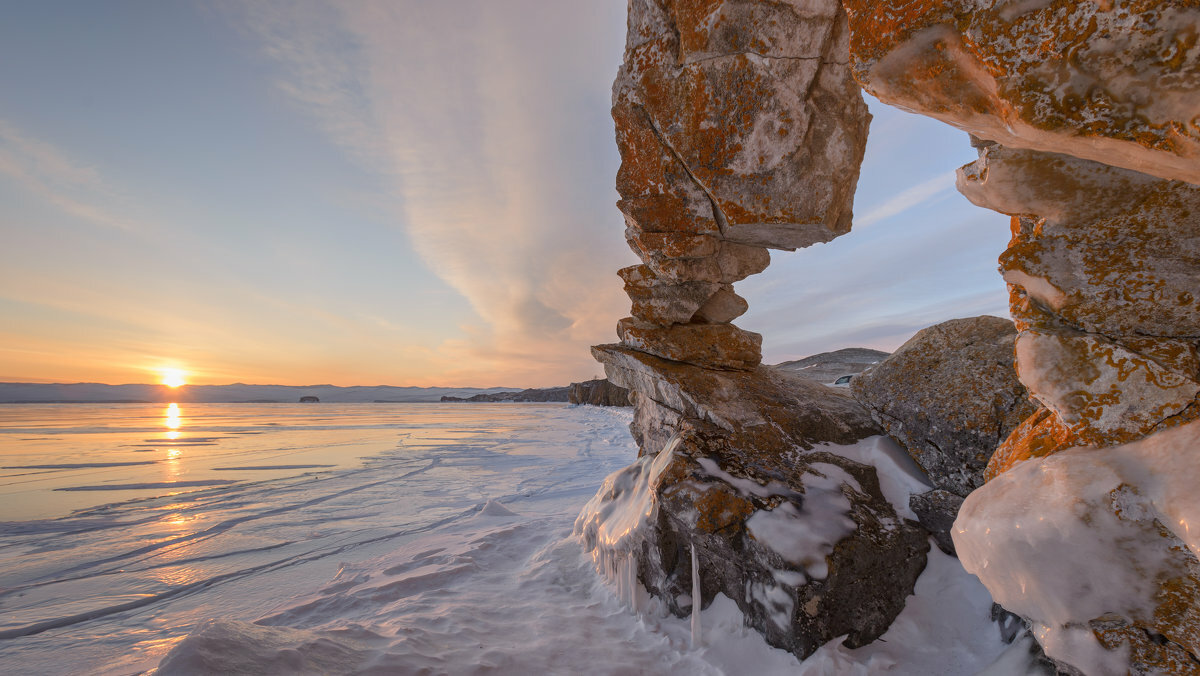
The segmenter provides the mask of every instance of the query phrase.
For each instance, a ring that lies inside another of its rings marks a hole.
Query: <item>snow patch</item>
[[[753,537],[792,563],[803,566],[806,574],[813,579],[824,579],[828,574],[827,558],[837,543],[855,530],[857,524],[848,516],[852,504],[842,491],[842,485],[846,484],[861,492],[861,486],[847,473],[839,467],[826,463],[813,463],[810,468],[820,473],[805,474],[803,504],[798,508],[793,502],[784,502],[772,510],[757,510],[746,522],[746,526]]]

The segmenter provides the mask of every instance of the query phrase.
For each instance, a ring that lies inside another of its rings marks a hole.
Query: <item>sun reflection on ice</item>
[[[167,408],[164,415],[164,425],[170,430],[178,430],[182,425],[182,418],[181,411],[177,403],[170,403]],[[177,436],[168,438],[177,438],[178,432],[173,433]],[[168,432],[169,436],[173,432]]]

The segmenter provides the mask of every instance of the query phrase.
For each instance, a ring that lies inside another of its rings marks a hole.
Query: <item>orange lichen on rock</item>
[[[984,481],[990,480],[1021,462],[1034,458],[1044,457],[1064,449],[1084,445],[1059,419],[1051,410],[1043,408],[1029,417],[1016,428],[993,453],[984,471]]]
[[[851,31],[850,47],[855,74],[864,87],[883,101],[942,120],[983,138],[1013,146],[1065,153],[1168,178],[1200,183],[1200,30],[1200,6],[1192,0],[1114,0],[1084,3],[1067,0],[1012,2],[1004,0],[845,0]]]
[[[1131,442],[1163,427],[1187,423],[1193,416],[1188,413],[1200,394],[1200,384],[1195,379],[1163,367],[1160,363],[1101,336],[1068,330],[1031,329],[1020,333],[1016,342],[1018,374],[1034,396],[1055,413],[1061,422],[1086,446],[1107,446]]]
[[[869,113],[849,70],[846,17],[837,0],[796,3],[767,3],[744,0],[633,0],[630,4],[625,59],[614,86],[612,111],[622,163],[617,178],[618,206],[625,216],[627,241],[645,265],[636,275],[623,274],[637,320],[663,330],[628,329],[621,336],[661,356],[675,355],[695,364],[730,368],[729,345],[696,350],[695,336],[742,336],[737,330],[675,330],[676,324],[725,324],[745,312],[745,303],[728,285],[763,270],[769,262],[767,248],[792,249],[831,239],[849,230],[854,189],[865,146]],[[676,338],[689,342],[670,350],[664,341]],[[741,361],[747,354],[743,349],[733,361]]]

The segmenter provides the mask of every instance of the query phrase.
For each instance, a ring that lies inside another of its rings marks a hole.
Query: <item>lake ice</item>
[[[692,647],[689,620],[634,612],[619,600],[571,531],[576,516],[607,475],[635,460],[627,410],[557,405],[486,404],[230,405],[178,406],[16,406],[0,407],[0,465],[0,506],[0,672],[31,674],[131,674],[158,668],[158,673],[382,673],[975,674],[998,660],[989,674],[1025,674],[1024,645],[1005,646],[989,615],[991,598],[976,580],[936,548],[909,604],[882,641],[852,652],[832,642],[802,664],[745,629],[733,603],[721,597],[702,613],[700,646]]]

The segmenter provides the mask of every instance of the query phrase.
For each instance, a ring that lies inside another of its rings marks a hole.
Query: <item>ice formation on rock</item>
[[[868,414],[844,393],[792,374],[760,366],[753,371],[705,369],[664,359],[615,344],[593,348],[613,382],[636,393],[635,431],[645,453],[635,464],[611,476],[577,521],[576,529],[604,572],[625,596],[623,562],[635,561],[638,581],[669,611],[682,617],[722,594],[735,602],[750,625],[761,631],[770,643],[804,656],[845,633],[847,647],[864,645],[884,632],[903,605],[924,565],[928,546],[925,531],[899,514],[888,497],[902,494],[905,505],[910,491],[901,471],[882,483],[871,463],[892,462]],[[668,441],[656,448],[651,446],[667,430],[637,428],[666,420],[659,412],[670,412]],[[690,568],[692,547],[703,578],[696,582]]]
[[[994,0],[932,0],[925,2],[845,0],[851,27],[851,56],[859,82],[886,102],[945,121],[970,132],[981,158],[959,171],[959,190],[975,203],[1012,216],[1012,241],[1000,260],[1018,330],[1015,351],[1019,379],[1045,407],[1017,427],[993,454],[985,473],[988,483],[967,498],[953,539],[961,557],[1003,603],[1039,624],[1039,640],[1050,656],[1090,673],[1195,673],[1200,665],[1200,603],[1194,590],[1195,555],[1187,546],[1187,528],[1200,517],[1190,499],[1169,506],[1153,497],[1162,472],[1200,486],[1192,422],[1200,416],[1197,340],[1200,334],[1200,133],[1200,6],[1188,0],[1116,0],[1100,3]],[[1121,480],[1096,483],[1098,467],[1154,447],[1159,460],[1136,472],[1114,471]],[[1065,542],[1080,553],[1050,562]],[[1157,510],[1183,510],[1159,519]]]
[[[628,388],[636,411],[631,429],[644,457],[611,481],[579,523],[599,562],[627,583],[631,576],[676,614],[719,594],[728,595],[768,639],[801,655],[846,632],[853,647],[880,635],[902,603],[924,561],[924,534],[890,506],[872,468],[823,449],[823,443],[850,446],[878,432],[864,410],[818,384],[810,387],[760,366],[760,338],[729,323],[747,310],[731,285],[769,264],[768,248],[793,249],[834,238],[849,230],[854,189],[869,119],[855,80],[884,101],[970,131],[981,158],[959,172],[959,187],[973,202],[1012,215],[1012,243],[1000,259],[1019,333],[1015,341],[1015,371],[1042,408],[1027,408],[985,430],[998,442],[981,476],[989,482],[968,497],[953,540],[965,560],[1005,602],[1039,626],[1038,637],[1051,657],[1105,674],[1195,671],[1200,643],[1195,559],[1188,530],[1200,517],[1193,501],[1160,502],[1158,472],[1200,486],[1200,467],[1188,456],[1200,416],[1200,8],[1193,0],[630,0],[625,59],[614,85],[613,112],[622,164],[617,179],[628,242],[643,262],[619,272],[632,301],[632,317],[619,321],[620,344],[594,348],[612,383]],[[1032,603],[1016,582],[1045,588],[1060,569],[1043,566],[1055,536],[1075,538],[1091,558],[1063,593],[1047,593]],[[974,454],[937,485],[961,495],[980,483]],[[1112,584],[1141,574],[1103,609],[1079,584]],[[1102,474],[1095,463],[1120,463],[1121,484],[1092,480]],[[700,594],[689,594],[691,550],[704,577]],[[943,517],[954,501],[932,497],[918,505]],[[637,528],[614,505],[637,502]],[[1137,472],[1123,459],[1157,448]],[[1149,558],[1121,559],[1130,543]],[[811,517],[820,513],[827,531],[813,531]]]

